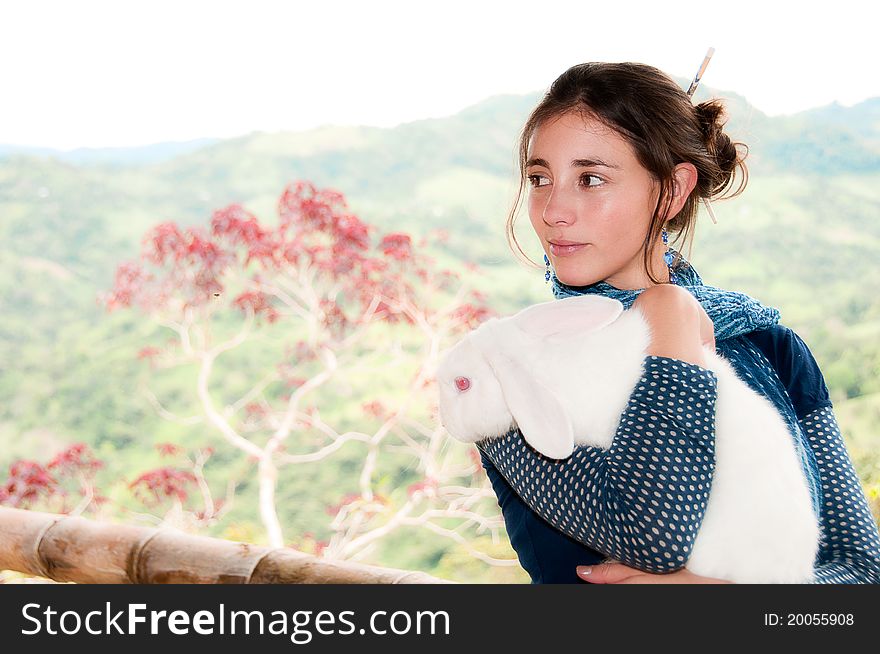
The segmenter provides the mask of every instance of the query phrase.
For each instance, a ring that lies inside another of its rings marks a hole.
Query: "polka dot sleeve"
[[[648,355],[643,362],[643,373],[629,399],[610,449],[581,446],[568,459],[560,461],[547,458],[528,446],[517,428],[500,438],[484,440],[477,445],[530,507],[563,533],[629,566],[656,573],[667,572],[684,567],[703,518],[715,464],[714,435],[717,376],[709,369],[672,358]]]
[[[818,464],[824,499],[821,514],[822,538],[815,568],[815,583],[843,584],[864,583],[880,584],[880,538],[875,520],[869,509],[858,478],[849,457],[831,406],[823,406],[802,417],[801,422]]]

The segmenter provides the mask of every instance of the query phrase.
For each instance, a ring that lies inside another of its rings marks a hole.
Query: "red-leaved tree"
[[[0,506],[45,511],[70,515],[112,513],[125,515],[132,512],[122,504],[112,500],[100,491],[95,478],[98,471],[106,467],[106,462],[99,459],[85,443],[78,442],[68,446],[46,463],[28,459],[15,460],[10,466],[6,480],[0,486]],[[160,443],[155,446],[163,459],[172,459],[171,463],[147,470],[126,485],[137,502],[150,512],[145,516],[153,522],[188,529],[202,527],[215,523],[230,509],[234,483],[227,484],[227,499],[214,499],[204,474],[205,464],[213,453],[212,448],[198,448],[191,457],[179,446],[169,443]]]
[[[214,499],[204,472],[205,465],[214,452],[213,448],[197,448],[190,456],[179,446],[172,443],[157,443],[156,448],[163,459],[170,460],[167,464],[143,472],[128,484],[128,488],[156,520],[156,514],[163,516],[157,521],[163,524],[171,524],[179,528],[190,529],[208,526],[220,520],[231,508],[235,482],[229,481],[226,499]]]
[[[119,264],[113,289],[99,298],[109,310],[132,309],[172,330],[170,343],[146,346],[138,354],[156,369],[195,364],[197,372],[193,395],[199,407],[195,415],[183,419],[167,409],[161,399],[147,392],[156,410],[167,419],[209,426],[214,435],[255,462],[259,487],[259,515],[271,546],[283,546],[285,540],[276,505],[278,469],[285,466],[318,464],[350,443],[359,442],[364,454],[351,491],[327,509],[332,537],[315,545],[328,558],[364,557],[378,540],[401,527],[418,526],[452,539],[488,563],[511,564],[473,548],[469,534],[489,533],[495,541],[503,525],[474,449],[450,443],[436,416],[435,368],[440,351],[491,315],[480,293],[465,286],[455,272],[439,268],[406,233],[389,233],[373,244],[372,228],[350,212],[342,194],[301,181],[288,185],[278,201],[278,223],[269,227],[237,203],[213,213],[208,229],[164,222],[145,234],[140,260]],[[389,370],[405,364],[416,367],[413,372],[401,373],[383,396],[378,388],[350,402],[358,406],[363,425],[378,424],[378,428],[339,430],[320,417],[321,391],[327,403],[333,389],[352,390],[346,381],[358,373]],[[220,357],[255,343],[283,342],[284,355],[234,397],[219,397],[215,365]],[[396,492],[381,494],[377,488],[377,469],[383,458],[399,457],[401,452],[410,457],[404,468],[419,471],[422,480]],[[192,484],[192,480],[166,472],[140,482],[144,489]]]
[[[50,511],[72,515],[78,515],[90,508],[97,508],[109,500],[96,488],[95,475],[105,464],[97,459],[85,443],[74,443],[66,448],[45,464],[33,460],[23,459],[15,461],[10,465],[7,479],[0,486],[0,504],[16,508],[31,509],[37,507]]]

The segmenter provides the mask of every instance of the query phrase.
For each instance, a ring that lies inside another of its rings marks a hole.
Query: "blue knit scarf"
[[[820,515],[822,494],[817,464],[790,398],[776,371],[763,353],[745,334],[770,328],[780,321],[780,313],[777,309],[765,306],[748,295],[705,285],[694,267],[678,253],[672,250],[678,256],[674,269],[680,285],[696,298],[714,324],[717,352],[732,364],[740,377],[754,390],[770,400],[777,408],[789,427],[809,485],[816,515]],[[631,290],[617,288],[603,281],[586,286],[569,286],[560,281],[553,272],[552,277],[552,290],[556,299],[585,294],[598,294],[621,301],[628,310],[643,289]]]
[[[714,324],[716,342],[758,330],[766,329],[778,323],[780,319],[780,313],[777,309],[763,305],[755,299],[745,294],[721,289],[703,284],[702,279],[692,265],[679,255],[680,259],[675,271],[679,284],[691,293],[700,303]],[[587,286],[579,287],[569,286],[560,282],[554,272],[552,276],[553,292],[556,299],[585,294],[599,294],[621,301],[625,309],[629,309],[640,293],[646,289],[630,290],[619,289],[603,281]]]

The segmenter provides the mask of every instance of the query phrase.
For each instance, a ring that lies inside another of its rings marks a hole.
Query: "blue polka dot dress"
[[[567,460],[552,460],[529,448],[517,429],[502,438],[483,441],[479,445],[507,480],[541,516],[567,534],[624,563],[652,572],[667,572],[683,567],[690,553],[706,507],[714,465],[714,412],[716,397],[716,374],[702,367],[666,357],[647,356],[643,374],[629,400],[610,449],[579,446]]]
[[[642,376],[631,395],[610,449],[579,446],[570,458],[561,461],[549,459],[532,449],[516,429],[501,437],[477,443],[483,463],[498,497],[512,545],[535,583],[575,580],[575,565],[596,563],[608,557],[651,573],[667,573],[685,566],[704,514],[714,470],[715,373],[705,368],[669,357],[646,356]],[[815,566],[814,583],[880,583],[880,535],[843,442],[819,368],[801,340],[789,329],[780,325],[764,332],[719,343],[719,352],[735,362],[735,351],[724,352],[724,346],[757,352],[767,367],[773,365],[786,389],[783,399],[792,404],[809,448],[804,447],[805,467],[816,472],[814,499],[822,527],[820,550]],[[765,380],[741,374],[756,391],[771,395]]]
[[[880,548],[877,526],[869,509],[858,478],[846,450],[832,407],[823,407],[802,418],[802,423],[820,468],[824,503],[822,509],[823,539],[814,583],[880,583],[880,566],[877,561]]]

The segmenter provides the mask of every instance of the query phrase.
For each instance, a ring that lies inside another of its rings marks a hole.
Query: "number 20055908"
[[[843,613],[838,614],[818,613],[764,613],[764,626],[849,626],[854,624],[854,618],[853,614]]]

